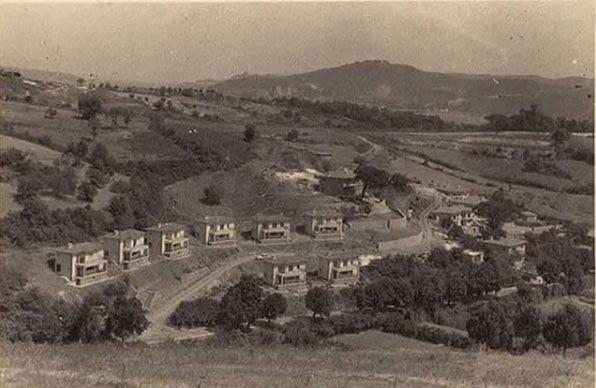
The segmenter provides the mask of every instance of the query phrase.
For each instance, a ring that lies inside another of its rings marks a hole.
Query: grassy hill
[[[499,113],[512,114],[534,102],[554,116],[580,117],[585,118],[591,117],[593,108],[593,80],[579,77],[549,79],[533,76],[505,76],[452,74],[428,72],[409,66],[380,61],[363,61],[332,68],[288,76],[268,76],[248,75],[238,76],[212,86],[217,90],[226,94],[244,96],[292,96],[323,100],[332,100],[385,105],[390,107],[432,111],[438,109],[467,112],[482,116]]]
[[[354,335],[347,335],[337,338],[336,345],[308,349],[280,346],[251,348],[247,347],[217,348],[204,343],[168,344],[154,347],[132,344],[126,346],[115,344],[54,346],[0,343],[0,384],[5,387],[78,387],[82,386],[105,387],[250,387],[442,387],[449,386],[472,387],[484,386],[497,387],[588,387],[594,384],[593,357],[577,354],[566,356],[546,356],[536,353],[517,356],[495,352],[482,352],[472,353],[453,350],[397,336],[372,331]]]

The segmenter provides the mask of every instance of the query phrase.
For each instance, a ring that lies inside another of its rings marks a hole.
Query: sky
[[[582,76],[594,77],[594,3],[584,0],[577,2],[510,2],[278,3],[138,3],[118,4],[28,3],[12,4],[0,2],[0,65],[71,73],[88,77],[90,73],[100,80],[170,83],[208,79],[221,79],[245,72],[252,74],[293,74],[368,59],[380,59],[413,66],[430,71],[504,75],[532,74],[549,77]]]

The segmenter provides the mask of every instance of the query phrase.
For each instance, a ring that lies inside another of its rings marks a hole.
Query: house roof
[[[227,223],[231,223],[235,221],[234,217],[223,215],[210,215],[212,216],[207,215],[209,216],[204,216],[199,219],[198,222],[203,224],[212,223],[222,224]]]
[[[264,263],[274,265],[286,265],[301,264],[305,264],[306,262],[307,261],[303,258],[294,256],[280,256],[282,257],[277,257],[266,259],[263,260]]]
[[[479,256],[483,254],[483,252],[482,251],[478,251],[467,249],[465,249],[461,252],[465,254],[465,255],[474,256]]]
[[[533,217],[537,216],[537,214],[530,211],[522,211],[520,214],[527,217]]]
[[[116,230],[112,233],[105,236],[105,237],[110,238],[115,238],[121,240],[137,239],[145,236],[145,232],[139,230],[133,229],[125,229],[127,230],[120,231]]]
[[[99,243],[93,242],[81,242],[83,243],[70,244],[64,247],[57,249],[58,252],[62,252],[74,254],[79,253],[94,253],[103,250],[103,246]]]
[[[446,214],[455,215],[463,213],[467,213],[470,212],[470,208],[462,205],[456,205],[452,206],[443,206],[436,209],[431,212],[431,214]]]
[[[174,232],[179,231],[185,229],[185,226],[181,224],[175,223],[171,223],[167,222],[169,223],[161,223],[157,225],[152,227],[146,228],[147,231],[153,231],[170,232]]]
[[[338,217],[343,216],[342,213],[334,209],[322,209],[318,210],[313,210],[306,213],[305,214],[306,216],[315,217],[319,216],[320,217]]]
[[[253,220],[257,222],[266,222],[271,221],[275,222],[284,221],[286,222],[291,220],[290,219],[284,215],[280,213],[276,213],[278,214],[258,214],[253,217]]]
[[[499,246],[510,247],[514,247],[523,245],[527,244],[525,240],[510,239],[502,239],[500,240],[485,240],[484,243],[486,244]]]
[[[354,179],[356,178],[356,174],[352,171],[346,169],[342,169],[340,170],[336,170],[328,172],[325,174],[320,176],[320,178],[342,179]]]

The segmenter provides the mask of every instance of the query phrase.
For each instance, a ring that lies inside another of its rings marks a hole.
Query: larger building
[[[104,250],[101,244],[92,242],[82,242],[84,243],[69,244],[65,247],[56,250],[55,254],[54,267],[55,272],[67,278],[69,282],[76,286],[84,286],[108,279],[107,266]]]
[[[115,230],[112,234],[105,235],[103,239],[106,259],[114,261],[125,270],[132,270],[149,264],[149,247],[146,240],[145,232],[133,229],[129,229],[122,231]]]
[[[289,241],[290,239],[291,226],[289,218],[286,217],[280,214],[259,214],[253,218],[252,237],[255,240],[262,243],[284,243]]]
[[[234,246],[237,242],[237,237],[236,224],[233,218],[226,216],[206,216],[198,221],[198,229],[197,231],[200,242],[207,245],[218,246]]]
[[[175,223],[159,223],[158,225],[146,229],[149,250],[152,257],[163,256],[174,259],[189,256],[190,252],[189,238],[185,235],[185,228],[183,225]]]
[[[359,259],[356,257],[319,257],[319,266],[318,273],[319,277],[333,284],[351,284],[357,282],[359,279],[360,270],[359,265]]]
[[[343,217],[341,213],[333,210],[316,210],[306,214],[307,220],[306,227],[307,233],[316,239],[323,239],[338,240],[343,238]]]
[[[263,273],[265,281],[270,285],[277,288],[292,287],[302,287],[306,285],[306,262],[304,259],[295,257],[280,257],[278,258],[274,258],[263,261]]]

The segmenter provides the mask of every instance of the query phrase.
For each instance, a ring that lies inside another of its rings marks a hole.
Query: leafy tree
[[[458,302],[463,302],[466,297],[468,292],[467,287],[467,283],[465,279],[464,275],[460,270],[455,268],[450,268],[445,275],[445,300],[448,305]]]
[[[297,141],[299,137],[299,133],[297,129],[292,129],[287,133],[286,138],[286,140],[291,142],[295,142]]]
[[[217,317],[219,313],[219,302],[210,298],[200,297],[190,301],[182,301],[169,318],[169,322],[179,328],[182,327],[189,327],[189,328],[201,326],[211,327],[217,323]]]
[[[357,289],[356,294],[356,302],[357,306],[360,310],[371,309],[374,314],[382,310],[393,301],[394,297],[391,292],[392,288],[387,286],[388,279],[380,279],[382,280],[375,281]]]
[[[444,301],[446,290],[445,282],[437,270],[427,267],[419,267],[421,268],[416,268],[411,277],[411,282],[414,292],[414,303],[419,306],[427,310],[433,310],[436,305],[441,303]]]
[[[306,308],[313,312],[313,321],[316,315],[329,317],[334,303],[333,294],[330,290],[320,287],[315,287],[310,289],[305,296],[305,302]]]
[[[255,278],[243,276],[236,285],[230,287],[220,302],[220,314],[218,320],[219,324],[228,330],[242,328],[248,331],[250,329],[250,325],[258,319],[261,312],[262,291]]]
[[[94,197],[97,195],[98,191],[97,187],[93,184],[87,181],[80,184],[77,190],[77,198],[82,201],[89,202],[93,202]]]
[[[355,173],[358,179],[362,180],[364,185],[363,190],[363,196],[368,188],[375,188],[379,189],[387,187],[389,183],[389,179],[387,173],[384,171],[368,165],[361,165],[356,168]]]
[[[211,205],[217,205],[221,204],[222,199],[223,195],[223,189],[221,186],[217,185],[211,185],[207,187],[206,187],[204,191],[204,196],[203,200],[206,204]]]
[[[466,328],[470,337],[478,342],[487,344],[491,349],[510,349],[514,332],[512,323],[503,306],[498,302],[494,300],[480,303],[473,309],[471,317],[466,324]]]
[[[405,192],[409,191],[409,184],[411,183],[410,179],[403,175],[398,173],[395,173],[390,177],[389,182],[393,188],[394,188],[399,192]]]
[[[4,303],[8,298],[12,296],[18,292],[22,291],[27,283],[27,279],[19,272],[9,267],[4,263],[0,265],[0,303]]]
[[[514,320],[514,330],[517,336],[524,338],[524,350],[529,350],[537,345],[542,334],[543,324],[543,320],[541,312],[536,306],[529,304],[523,304],[517,313]]]
[[[287,302],[285,298],[281,294],[277,293],[269,294],[263,301],[261,315],[268,320],[268,325],[272,319],[276,319],[278,316],[282,315],[286,312],[287,306]]]
[[[568,348],[582,346],[587,344],[591,341],[593,330],[590,320],[586,317],[578,307],[568,304],[565,308],[548,318],[544,326],[544,336],[547,341],[554,346],[563,349],[563,355]]]
[[[492,194],[488,201],[481,203],[476,209],[479,215],[489,218],[488,221],[486,231],[488,235],[497,238],[501,237],[504,234],[502,230],[503,223],[511,219],[512,217],[520,208],[514,201],[507,197],[502,189],[499,189]]]
[[[111,335],[118,339],[123,340],[131,336],[141,334],[148,326],[148,324],[142,304],[136,297],[122,296],[117,296],[113,302],[108,316],[107,325],[111,331]]]
[[[559,157],[563,156],[566,145],[570,138],[570,135],[566,128],[558,128],[551,133],[551,139],[555,150],[555,154]]]
[[[107,175],[111,176],[113,174],[115,166],[115,162],[109,154],[107,149],[104,145],[100,143],[95,146],[89,157],[90,164],[95,168],[100,171]]]
[[[102,102],[100,98],[96,95],[90,94],[81,94],[78,98],[78,109],[82,119],[88,120],[96,116],[102,112]]]
[[[255,139],[256,135],[257,135],[255,126],[252,124],[247,124],[243,133],[245,141],[250,143],[251,142]]]

